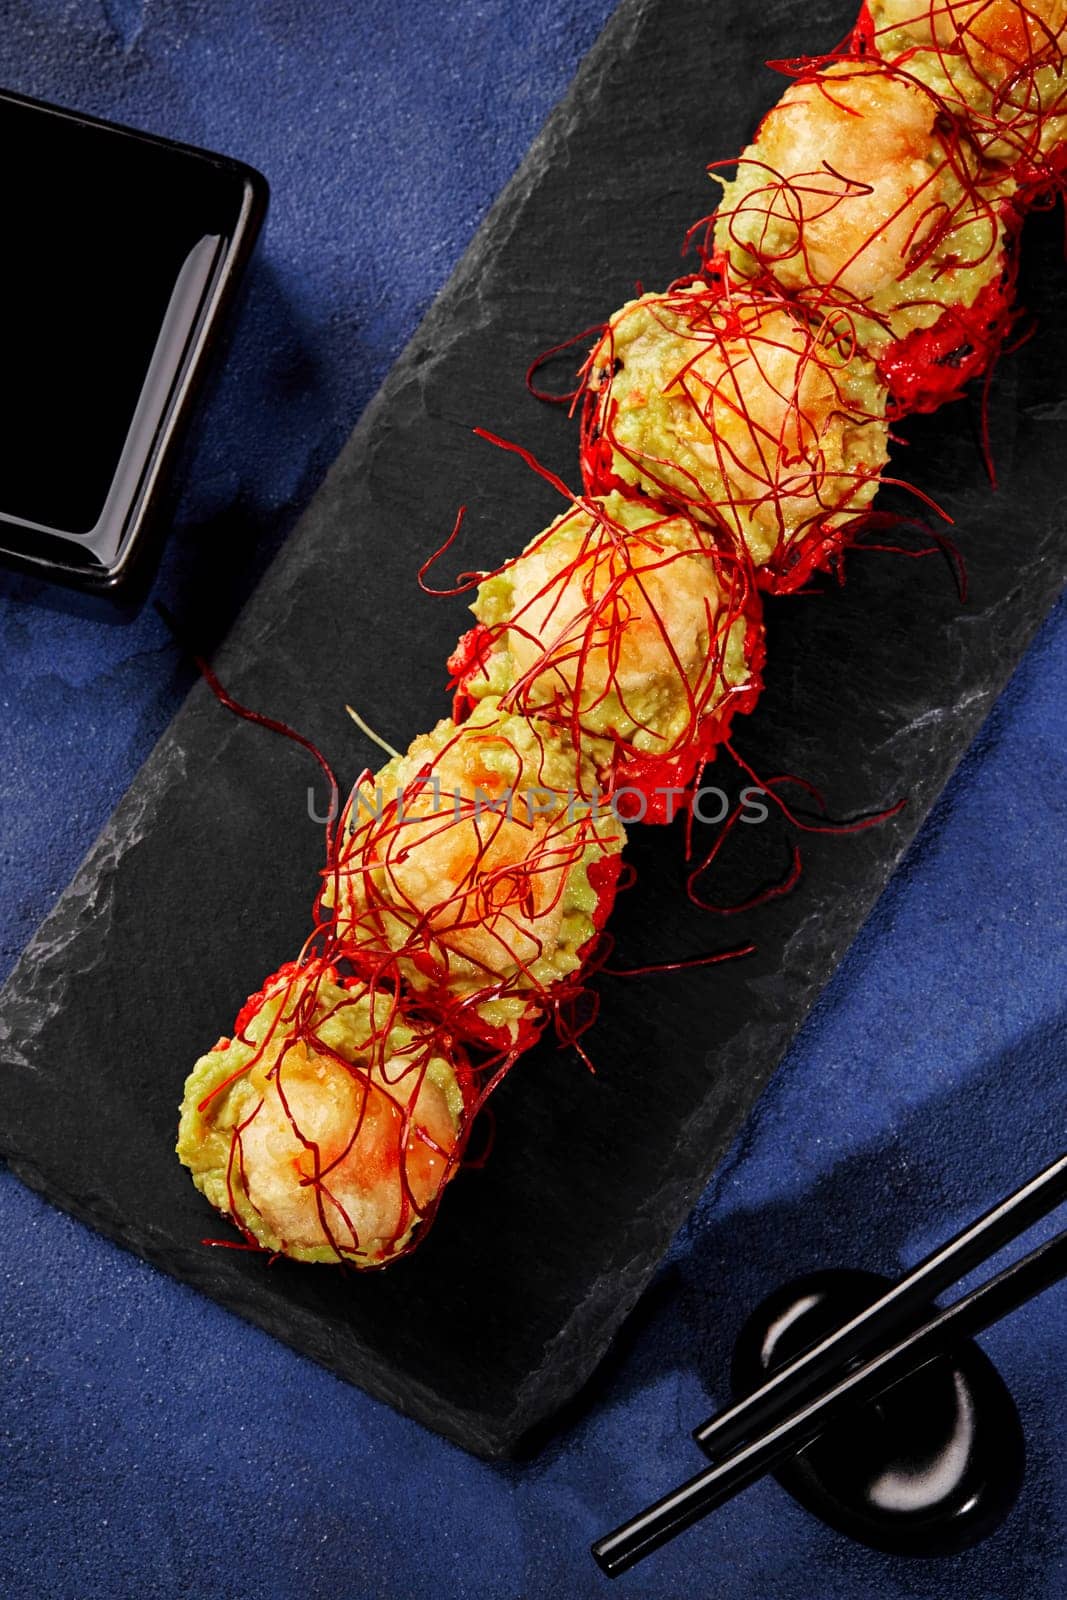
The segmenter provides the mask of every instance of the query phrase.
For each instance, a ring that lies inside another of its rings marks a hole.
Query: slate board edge
[[[567,96],[556,108],[347,442],[314,499],[243,610],[218,658],[222,671],[255,643],[262,598],[299,580],[309,543],[301,535],[321,517],[329,517],[331,486],[369,457],[381,413],[433,346],[433,335],[469,282],[500,247],[521,216],[523,198],[566,137],[572,116],[596,95],[604,72],[630,33],[641,27],[647,0],[624,0],[582,65]],[[109,869],[150,824],[159,798],[183,777],[185,753],[180,739],[190,719],[216,712],[207,689],[197,684],[148,758],[67,889],[30,942],[0,995],[0,1050],[11,1060],[17,1035],[32,1036],[35,988],[54,936],[106,903]],[[439,1396],[412,1394],[400,1398],[370,1357],[358,1382],[383,1399],[485,1455],[495,1456],[512,1452],[524,1434],[544,1421],[543,1376],[548,1367],[567,1367],[576,1389],[590,1376],[610,1342],[610,1336],[586,1345],[582,1331],[596,1321],[605,1290],[593,1289],[546,1348],[542,1362],[525,1380],[516,1426],[497,1434],[455,1407],[445,1418]],[[673,1188],[673,1204],[642,1220],[646,1246],[632,1256],[623,1296],[613,1274],[611,1291],[616,1323],[632,1308],[661,1257],[665,1244],[699,1193],[734,1131],[728,1127],[709,1148],[708,1171],[702,1181]],[[138,1245],[127,1236],[123,1219],[64,1194],[12,1144],[5,1153],[18,1177],[56,1204],[149,1261],[156,1261],[150,1244]],[[997,689],[957,714],[953,724],[969,743],[996,699]],[[294,1340],[243,1304],[240,1295],[220,1296],[213,1297],[287,1342]],[[328,1354],[303,1332],[302,1352],[332,1367]],[[182,1280],[198,1284],[197,1256],[181,1266]],[[876,892],[861,908],[845,949],[878,897]],[[930,795],[931,805],[952,772],[953,760]],[[771,1076],[775,1063],[769,1060],[752,1100]],[[815,984],[805,998],[805,1015],[822,986]],[[173,1253],[160,1265],[175,1273]],[[898,861],[911,840],[904,839],[893,860]],[[1041,618],[1036,615],[1026,633],[1031,638]],[[951,741],[957,759],[966,747]],[[26,1026],[17,1030],[11,1024],[24,1018]],[[798,1015],[793,1035],[804,1022]]]

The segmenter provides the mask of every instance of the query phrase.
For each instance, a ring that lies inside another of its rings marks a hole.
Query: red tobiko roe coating
[[[260,988],[248,997],[238,1013],[234,1023],[234,1037],[244,1035],[248,1025],[259,1012],[280,981],[287,983],[303,972],[310,976],[310,967],[318,964],[325,975],[337,981],[336,969],[328,962],[302,964],[298,959],[283,964],[272,974],[266,978]]]
[[[757,586],[768,594],[781,596],[792,594],[804,587],[813,577],[828,572],[854,542],[867,523],[868,513],[863,513],[847,524],[806,530],[803,538],[788,544],[754,575]]]
[[[495,637],[495,631],[479,621],[461,636],[446,662],[449,678],[449,688],[453,693],[452,717],[457,723],[462,722],[469,714],[475,702],[468,692],[467,687],[471,680],[485,675],[489,653]]]
[[[917,329],[889,349],[878,363],[879,373],[889,390],[891,414],[898,416],[933,412],[947,402],[962,398],[968,383],[989,373],[1015,320],[1014,295],[1017,270],[1017,224],[1008,237],[1008,252],[1003,275],[980,291],[971,306],[950,306],[930,329]]]
[[[595,931],[594,936],[578,951],[584,962],[591,956],[598,936],[603,931],[612,911],[623,866],[622,854],[612,854],[593,860],[587,868],[587,877],[590,885],[597,895],[597,902],[591,917]]]

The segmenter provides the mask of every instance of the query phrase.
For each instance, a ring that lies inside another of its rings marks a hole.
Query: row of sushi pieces
[[[197,1063],[186,1085],[177,1150],[201,1191],[256,1247],[304,1260],[378,1267],[407,1252],[425,1231],[485,1098],[518,1055],[576,1003],[617,889],[626,824],[668,822],[695,776],[759,696],[765,654],[760,595],[793,591],[839,559],[867,515],[885,471],[891,422],[958,397],[967,381],[988,371],[1011,323],[1018,232],[1026,209],[1054,192],[1062,168],[1067,112],[1062,50],[1067,0],[871,0],[849,41],[826,58],[787,64],[792,81],[738,162],[716,212],[694,231],[701,271],[625,306],[607,323],[580,373],[582,491],[521,554],[478,581],[473,626],[451,656],[454,714],[356,786],[337,827],[307,949],[246,1004],[233,1030]]]

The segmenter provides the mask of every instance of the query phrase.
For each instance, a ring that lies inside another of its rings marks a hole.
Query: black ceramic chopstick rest
[[[967,1548],[993,1532],[1012,1509],[1022,1485],[1025,1459],[1024,1441],[1016,1407],[998,1372],[976,1343],[967,1340],[872,1401],[857,1407],[775,1472],[778,1482],[813,1515],[861,1543],[895,1554],[942,1557]],[[888,1289],[891,1281],[869,1272],[830,1269],[785,1284],[760,1305],[745,1324],[736,1346],[731,1377],[738,1398],[757,1389],[775,1369],[846,1322]],[[921,1326],[925,1314],[915,1311],[902,1331]]]
[[[734,1357],[735,1402],[694,1429],[712,1464],[592,1545],[592,1555],[607,1576],[618,1576],[770,1471],[822,1520],[875,1548],[924,1556],[954,1554],[995,1530],[1015,1502],[1022,1482],[1025,1449],[1016,1409],[997,1372],[971,1340],[1067,1276],[1067,1228],[1044,1241],[943,1308],[929,1297],[953,1284],[1062,1205],[1067,1194],[1067,1153],[1061,1155],[894,1282],[863,1271],[828,1271],[789,1284],[765,1301],[742,1331]]]

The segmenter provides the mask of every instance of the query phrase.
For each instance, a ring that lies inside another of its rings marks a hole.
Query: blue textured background
[[[1064,1128],[1065,772],[1067,606],[1044,631],[565,1431],[528,1465],[480,1465],[61,1216],[5,1175],[0,1180],[0,1592],[77,1599],[150,1596],[536,1600],[608,1593],[585,1553],[589,1540],[698,1465],[687,1429],[724,1394],[727,1353],[745,1310],[789,1272],[837,1262],[896,1270],[1060,1148]],[[611,0],[459,0],[444,13],[428,0],[382,5],[254,0],[1,0],[0,80],[10,87],[246,157],[271,179],[273,207],[231,360],[211,405],[156,593],[217,632],[281,538],[596,35]],[[71,618],[26,581],[0,582],[0,700],[4,712],[0,967],[6,972],[177,705],[188,680],[154,612],[123,628]],[[803,1515],[772,1483],[760,1486],[620,1583],[619,1593],[666,1600],[688,1592],[737,1600],[1060,1599],[1067,1590],[1067,1470],[1059,1450],[1067,1399],[1061,1344],[1067,1294],[1055,1290],[986,1339],[1020,1400],[1030,1443],[1030,1475],[1019,1508],[995,1539],[953,1562],[894,1562],[851,1546]],[[215,581],[207,557],[226,555]]]

